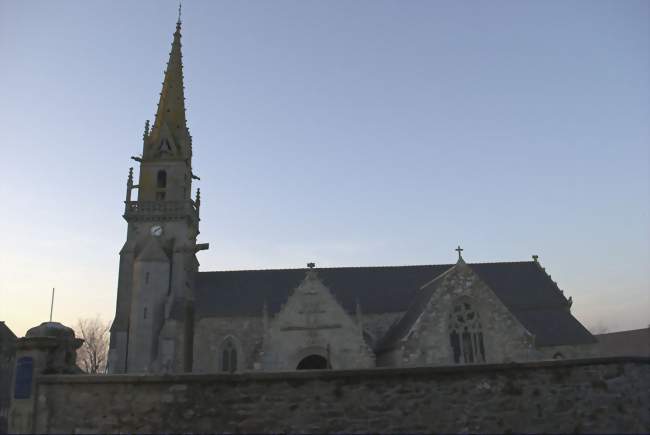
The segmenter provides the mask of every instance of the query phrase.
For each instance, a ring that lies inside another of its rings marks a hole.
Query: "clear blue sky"
[[[191,1],[183,5],[183,45],[189,125],[194,139],[194,164],[203,198],[200,242],[210,242],[210,251],[200,253],[201,270],[299,267],[312,260],[321,266],[398,265],[454,262],[456,245],[462,244],[467,262],[526,261],[534,253],[574,302],[574,314],[590,328],[612,330],[645,327],[650,321],[649,143],[650,93],[650,3],[646,1],[272,1]],[[48,317],[50,287],[57,286],[56,319],[72,325],[78,317],[113,317],[119,252],[125,238],[127,224],[121,219],[129,157],[141,152],[144,121],[153,118],[176,19],[176,1],[0,1],[0,143],[2,158],[0,233],[0,317],[19,334]]]

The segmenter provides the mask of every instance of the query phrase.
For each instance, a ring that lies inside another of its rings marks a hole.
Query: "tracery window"
[[[454,362],[468,364],[486,362],[482,327],[479,313],[472,306],[469,301],[463,300],[454,305],[449,317],[449,333]]]
[[[224,342],[222,346],[221,355],[221,371],[231,373],[235,372],[237,369],[237,349],[232,339],[233,338],[228,337]]]

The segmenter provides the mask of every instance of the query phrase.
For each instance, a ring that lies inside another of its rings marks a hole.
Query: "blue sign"
[[[14,399],[29,399],[31,396],[33,373],[33,357],[23,357],[18,359],[16,366],[16,373],[14,393]]]

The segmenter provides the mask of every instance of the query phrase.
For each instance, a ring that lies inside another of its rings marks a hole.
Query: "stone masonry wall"
[[[650,358],[609,358],[601,359],[455,367],[434,367],[261,373],[155,376],[151,375],[43,376],[38,379],[35,432],[62,433],[84,432],[280,432],[509,432],[650,432]]]
[[[219,365],[221,347],[227,337],[232,337],[238,349],[239,370],[263,370],[260,360],[260,353],[263,342],[264,332],[263,316],[257,317],[213,317],[200,319],[196,322],[194,340],[194,363],[192,371],[196,373],[214,373],[220,371],[220,363]],[[401,316],[404,312],[369,314],[362,314],[363,329],[368,333],[373,344],[383,335],[390,325]],[[273,322],[274,316],[269,316],[269,323]]]
[[[307,273],[305,278],[290,295],[281,309],[270,322],[264,338],[263,347],[262,369],[267,370],[280,371],[296,369],[302,359],[311,355],[318,355],[327,361],[333,369],[358,369],[375,367],[375,356],[363,336],[362,321],[346,312],[331,292],[322,282],[317,272],[312,270]]]
[[[262,317],[218,317],[201,319],[196,323],[194,341],[194,359],[193,372],[200,373],[215,373],[221,371],[220,362],[222,345],[227,337],[232,337],[238,352],[238,371],[258,369],[255,364],[258,359],[258,354],[262,344],[263,332],[263,322]]]
[[[0,434],[4,434],[7,433],[7,425],[13,380],[13,371],[15,363],[15,343],[11,337],[0,337]]]

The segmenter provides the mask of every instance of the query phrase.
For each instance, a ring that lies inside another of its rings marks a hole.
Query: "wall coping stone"
[[[473,374],[489,372],[504,372],[526,370],[566,368],[583,366],[610,365],[625,363],[644,365],[650,365],[650,357],[619,356],[564,360],[554,360],[518,363],[457,365],[449,366],[430,366],[391,368],[376,368],[345,370],[318,370],[259,372],[252,371],[230,374],[215,373],[211,374],[166,374],[162,375],[152,374],[72,375],[39,375],[36,380],[40,384],[104,384],[127,383],[143,384],[158,383],[190,383],[215,381],[222,382],[272,381],[293,380],[315,381],[328,379],[371,378],[410,376],[422,377],[455,374]]]

